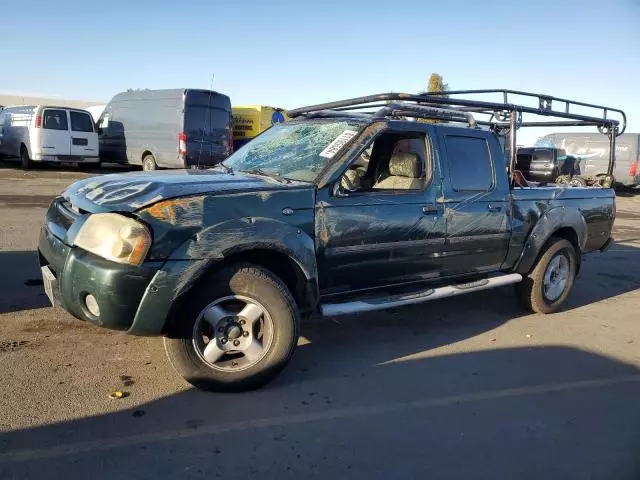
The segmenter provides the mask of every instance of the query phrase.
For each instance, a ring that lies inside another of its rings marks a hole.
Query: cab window
[[[351,192],[400,191],[413,191],[422,190],[430,180],[431,172],[426,135],[421,132],[384,132],[373,140],[359,155],[343,175],[340,181],[340,189]]]
[[[493,185],[493,174],[488,142],[483,138],[460,135],[446,135],[445,138],[451,185],[455,191],[487,191],[491,189]]]

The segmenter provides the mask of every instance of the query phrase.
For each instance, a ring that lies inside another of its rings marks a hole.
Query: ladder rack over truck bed
[[[336,111],[354,115],[365,115],[377,117],[405,117],[469,123],[469,127],[487,126],[500,135],[509,137],[509,171],[512,179],[514,175],[516,156],[516,131],[522,127],[568,127],[595,126],[601,134],[607,135],[609,139],[609,163],[606,175],[612,176],[615,160],[615,138],[626,131],[626,114],[620,109],[565,99],[543,94],[504,89],[482,89],[433,92],[422,94],[392,93],[377,94],[320,104],[291,110],[287,114],[294,118],[300,116],[334,116]],[[493,96],[501,96],[501,101],[476,100],[479,97]],[[520,102],[533,99],[537,106],[525,105]],[[535,120],[540,117],[552,117],[554,120]],[[517,103],[509,101],[516,96],[521,100]],[[577,113],[579,109],[587,113]],[[611,113],[617,117],[611,119]],[[559,109],[554,105],[561,105]]]

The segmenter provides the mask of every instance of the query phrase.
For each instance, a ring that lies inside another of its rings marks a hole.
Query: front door
[[[436,278],[442,274],[439,253],[444,247],[445,224],[442,205],[435,204],[439,189],[439,174],[434,174],[431,146],[424,126],[416,125],[414,132],[385,131],[378,135],[360,154],[345,172],[338,187],[320,190],[317,198],[315,226],[321,294],[328,295]]]
[[[446,244],[447,270],[451,275],[484,273],[498,270],[506,257],[510,235],[508,203],[509,189],[505,165],[501,163],[504,159],[497,142],[490,132],[478,130],[466,130],[449,127],[440,127],[438,138],[444,160],[443,165],[446,180],[443,186],[446,223]]]
[[[39,140],[39,147],[43,156],[61,156],[64,158],[70,156],[70,140],[68,111],[63,109],[54,109],[48,108],[43,110]]]
[[[89,113],[70,110],[69,114],[71,130],[70,147],[70,154],[75,157],[98,157],[98,142],[97,133],[94,132],[94,126],[93,121]]]

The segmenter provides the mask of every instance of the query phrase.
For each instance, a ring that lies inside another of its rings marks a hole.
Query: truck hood
[[[244,192],[276,191],[297,188],[314,188],[313,184],[291,181],[287,183],[265,176],[242,173],[227,174],[213,170],[172,170],[160,172],[135,172],[120,174],[113,174],[91,177],[74,183],[63,192],[63,197],[76,207],[94,213],[115,211],[132,212],[166,199],[202,194],[211,195]]]

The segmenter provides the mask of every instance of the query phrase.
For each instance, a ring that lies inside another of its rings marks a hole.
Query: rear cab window
[[[494,185],[494,178],[489,145],[485,138],[463,135],[447,134],[444,136],[446,145],[449,173],[449,178],[452,189],[456,192],[485,192],[491,190]]]
[[[76,111],[70,111],[69,114],[70,116],[71,130],[77,132],[94,132],[93,121],[89,113],[80,112]]]
[[[52,130],[61,130],[68,131],[67,111],[60,109],[44,109],[42,116],[42,128]]]

